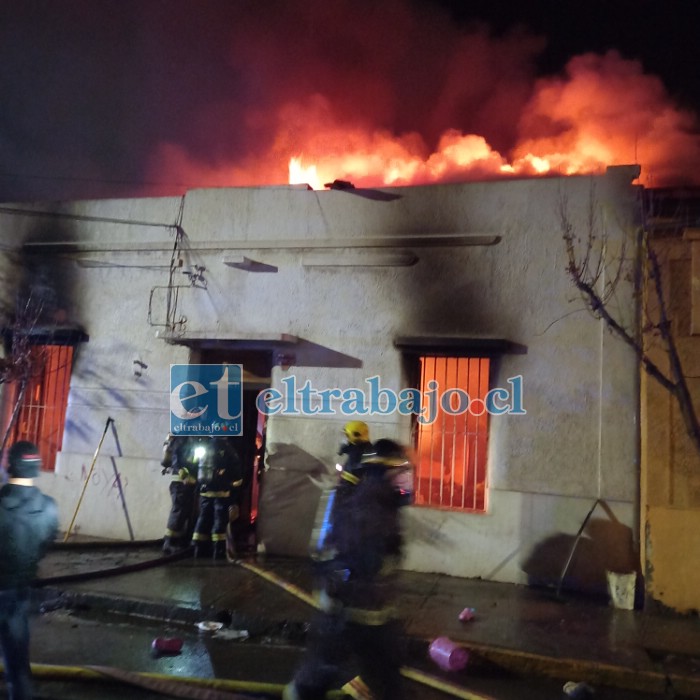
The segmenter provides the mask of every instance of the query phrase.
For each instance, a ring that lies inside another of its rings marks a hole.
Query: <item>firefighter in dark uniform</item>
[[[369,435],[369,427],[365,422],[359,421],[350,421],[344,425],[343,431],[345,438],[338,452],[339,455],[347,455],[346,461],[342,469],[347,472],[353,473],[359,466],[363,456],[372,446]]]
[[[163,548],[164,554],[171,554],[188,546],[192,527],[194,523],[194,515],[196,503],[197,479],[197,465],[194,459],[194,450],[199,440],[193,437],[169,434],[164,446],[163,458],[161,462],[163,469],[163,474],[168,473],[174,475],[169,487],[171,499],[171,507],[166,526]]]
[[[323,546],[332,526],[331,518],[336,498],[342,498],[346,491],[352,491],[355,481],[352,476],[360,467],[363,456],[373,448],[372,444],[369,439],[369,426],[363,421],[351,421],[344,424],[343,431],[344,437],[337,454],[347,456],[344,465],[336,464],[336,469],[340,472],[338,481],[334,488],[328,492],[326,496],[322,497],[322,511],[316,515],[321,518],[318,524],[318,539],[312,542],[311,553],[312,557],[318,561],[329,556],[329,550]]]
[[[343,473],[344,481],[353,486],[335,500],[331,517],[332,523],[325,545],[333,555],[317,559],[319,612],[312,623],[306,656],[283,693],[284,700],[321,700],[329,689],[340,682],[339,672],[351,653],[359,661],[361,678],[377,700],[398,700],[402,697],[400,668],[402,660],[400,626],[393,609],[395,570],[401,557],[402,539],[399,508],[411,502],[411,492],[406,487],[412,480],[412,466],[403,447],[391,440],[383,439],[376,442],[372,451],[366,453],[354,474]]]
[[[238,518],[240,493],[243,480],[242,465],[237,452],[227,437],[211,437],[206,444],[206,452],[200,457],[198,474],[199,490],[199,513],[192,539],[195,557],[199,558],[211,556],[215,559],[226,559],[227,534],[230,538],[230,525]]]

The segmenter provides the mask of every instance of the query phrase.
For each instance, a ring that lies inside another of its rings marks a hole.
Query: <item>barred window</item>
[[[417,455],[415,481],[416,505],[428,507],[478,512],[485,512],[487,503],[487,456],[489,417],[484,401],[489,389],[490,359],[482,357],[447,357],[426,355],[420,357],[420,389],[423,396],[438,384],[440,396],[450,389],[459,389],[467,393],[470,399],[470,409],[459,412],[460,405],[458,397],[448,394],[452,401],[446,404],[447,411],[437,402],[434,422],[427,424],[416,423],[415,444]]]
[[[26,440],[37,444],[45,470],[54,470],[57,451],[61,449],[63,436],[73,355],[73,347],[69,345],[35,345],[30,349],[32,370],[9,442],[11,444],[20,440]],[[9,386],[7,401],[5,405],[6,417],[12,414],[18,396],[18,386]]]

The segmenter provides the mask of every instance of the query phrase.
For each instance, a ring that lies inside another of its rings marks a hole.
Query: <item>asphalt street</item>
[[[288,681],[303,652],[303,634],[292,644],[288,635],[277,629],[240,641],[216,638],[212,633],[202,634],[194,625],[147,620],[90,609],[77,610],[57,610],[34,616],[32,622],[32,660],[43,665],[74,666],[107,666],[176,678],[233,679],[241,682],[283,684]],[[498,700],[559,700],[566,697],[559,681],[534,677],[519,677],[500,669],[474,665],[456,673],[441,672],[428,658],[416,656],[409,647],[408,665],[473,692]],[[132,700],[153,700],[176,696],[167,693],[145,690],[133,685],[70,680],[50,681],[39,678],[36,687],[38,700],[71,700],[75,698],[90,700],[124,700],[125,694]],[[595,700],[662,700],[663,695],[643,694],[611,688],[596,687]],[[406,679],[406,700],[444,700],[452,695]],[[177,637],[183,640],[183,648],[179,654],[155,656],[150,648],[155,637]],[[279,697],[278,694],[243,694],[248,697]],[[348,680],[353,676],[350,665],[347,672]]]
[[[137,698],[188,697],[205,698],[203,682],[230,693],[257,692],[257,697],[278,697],[282,686],[290,679],[304,649],[305,635],[313,609],[299,592],[310,589],[307,569],[302,562],[272,560],[247,564],[184,559],[161,562],[159,546],[153,545],[51,551],[42,563],[32,618],[32,661],[36,666],[37,697],[56,700],[72,698]],[[617,638],[636,620],[589,603],[578,605],[546,602],[541,593],[511,586],[411,574],[403,578],[401,601],[406,620],[406,666],[457,690],[449,693],[407,678],[406,700],[482,696],[498,700],[566,698],[562,689],[565,681],[592,680],[584,674],[609,667],[557,658],[556,647],[569,654],[577,639],[603,662],[614,652],[638,660]],[[427,641],[438,632],[473,636],[476,650],[463,670],[450,673],[440,670],[427,654]],[[618,674],[599,675],[594,687],[597,700],[668,699],[662,685],[644,692],[625,684],[609,688],[603,678],[624,678]],[[108,667],[122,673],[146,674],[160,684],[157,690],[143,690],[131,684],[85,680],[84,667]],[[519,663],[506,667],[485,652],[511,642],[516,631],[526,653],[514,650],[502,658]],[[150,646],[156,637],[177,637],[183,641],[180,653],[155,656]],[[455,614],[467,600],[478,605],[477,620],[460,627]],[[520,665],[533,662],[532,649],[549,648],[555,675],[542,665],[548,657],[540,656],[536,667]],[[195,623],[218,618],[225,623],[221,632],[201,632]],[[273,577],[267,580],[244,567],[263,567]],[[349,659],[345,677],[352,678],[356,670]],[[186,679],[193,679],[198,685],[193,696]],[[669,625],[668,632],[685,628]],[[569,671],[562,676],[562,662]]]

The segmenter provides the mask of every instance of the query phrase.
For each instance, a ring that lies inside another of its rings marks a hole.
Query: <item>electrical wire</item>
[[[158,222],[151,222],[110,217],[104,217],[74,214],[63,212],[56,212],[0,206],[0,214],[33,217],[44,217],[77,221],[110,223],[137,226],[162,228],[173,229],[177,228],[177,224]]]

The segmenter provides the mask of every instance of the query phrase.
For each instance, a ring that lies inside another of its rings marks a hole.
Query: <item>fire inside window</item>
[[[68,396],[73,353],[73,346],[38,345],[31,348],[31,362],[32,370],[12,433],[10,443],[20,440],[27,440],[33,442],[39,447],[44,469],[54,471],[57,452],[61,449]],[[14,409],[19,387],[13,386],[9,401],[10,412]]]
[[[417,423],[416,445],[417,459],[415,480],[416,505],[429,507],[480,512],[485,512],[486,508],[488,425],[488,414],[468,411],[452,415],[439,408],[434,422],[424,425]],[[433,379],[439,384],[441,393],[453,387],[466,391],[472,401],[477,398],[483,400],[476,405],[483,407],[483,401],[489,389],[489,358],[422,356],[420,360],[420,391],[425,396]]]

